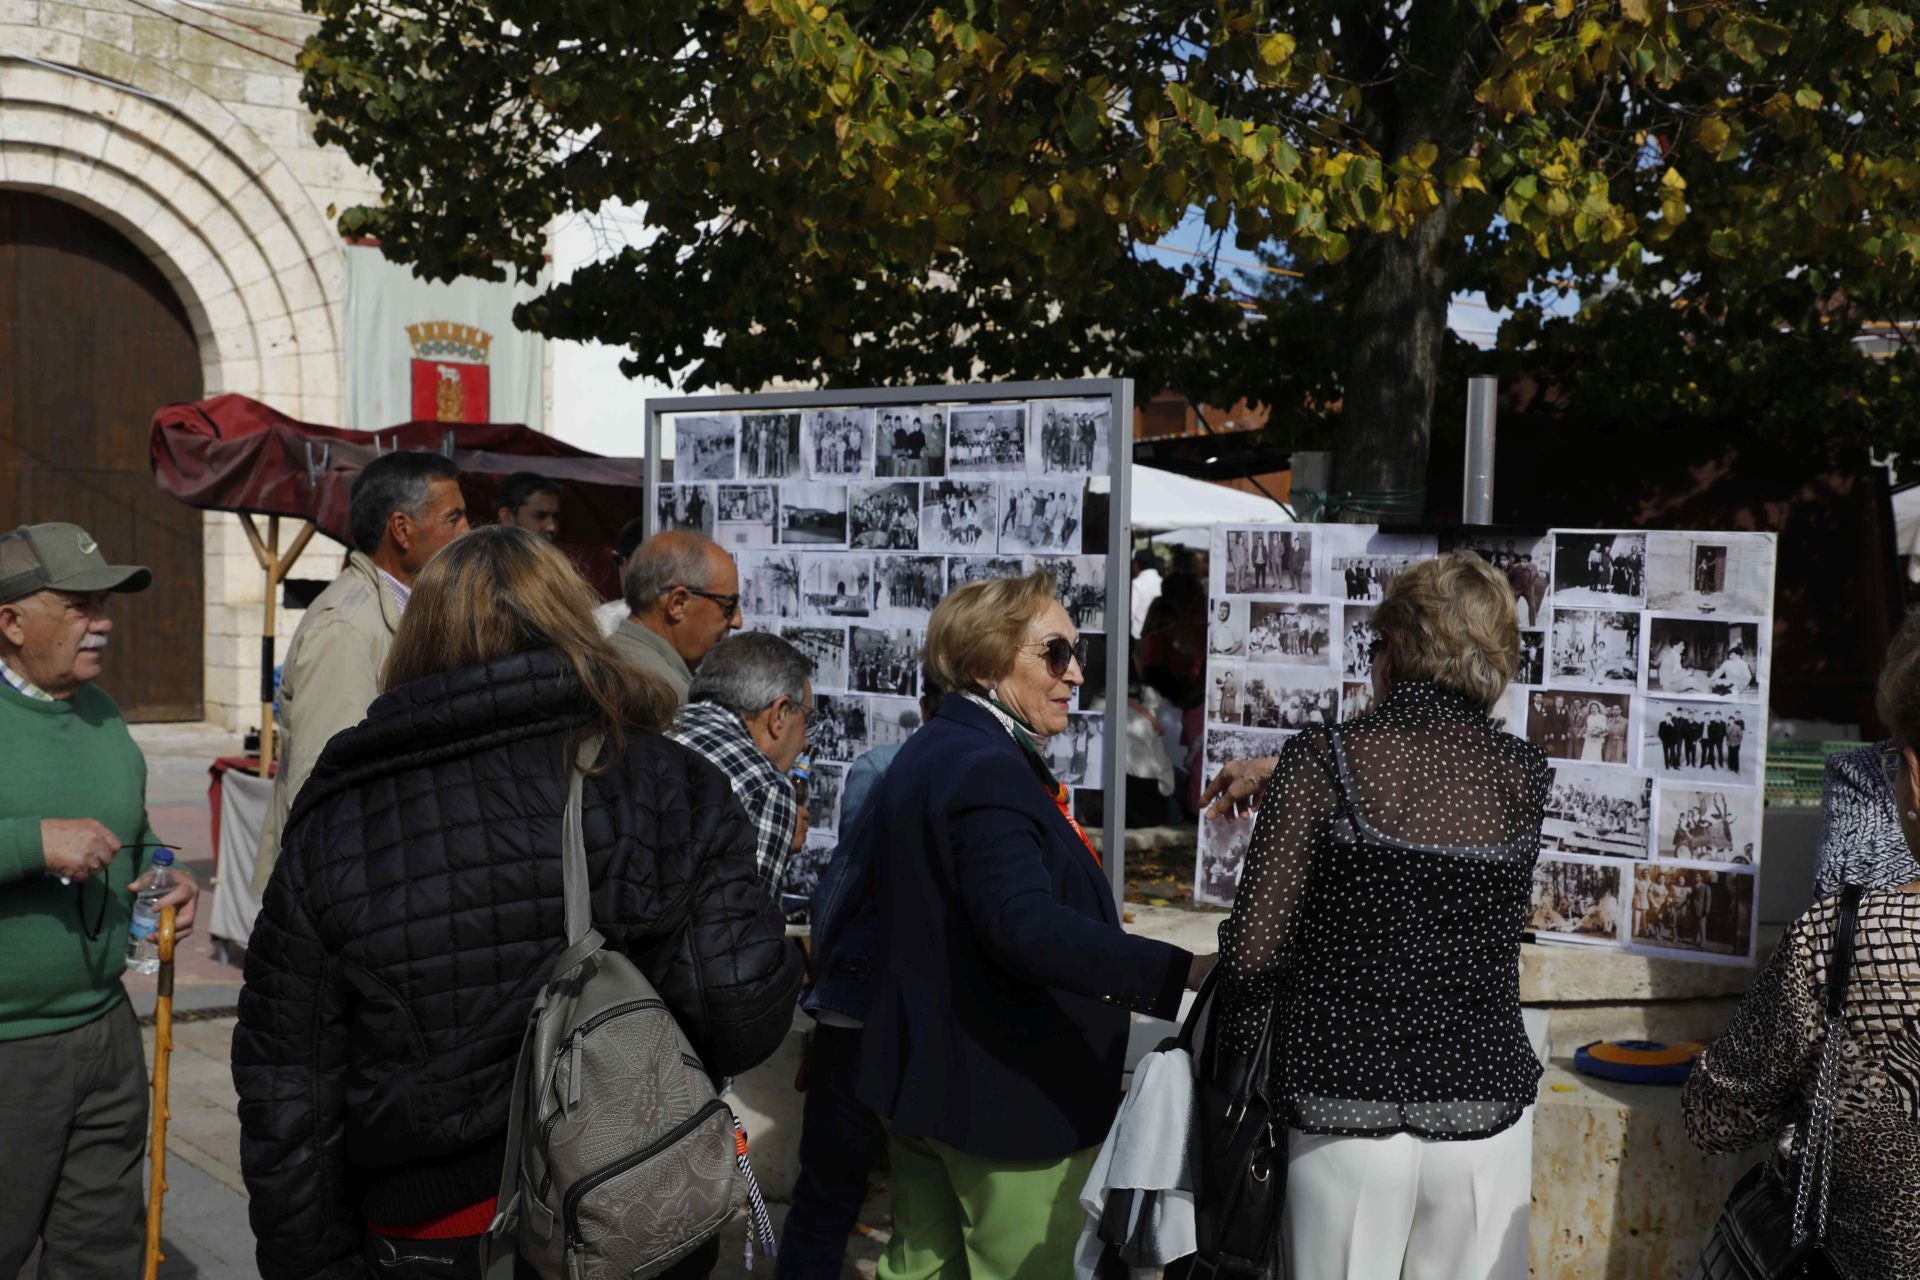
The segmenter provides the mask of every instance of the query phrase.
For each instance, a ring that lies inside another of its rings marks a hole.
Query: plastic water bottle
[[[161,911],[158,902],[174,888],[177,878],[172,869],[174,855],[169,849],[159,849],[154,852],[152,869],[144,879],[145,883],[136,895],[126,952],[127,972],[139,974],[155,974],[160,966],[157,937]]]

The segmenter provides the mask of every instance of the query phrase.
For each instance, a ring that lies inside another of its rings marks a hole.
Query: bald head
[[[741,625],[738,571],[731,556],[713,540],[691,531],[662,532],[642,543],[628,559],[622,573],[623,592],[634,623],[654,631],[669,642],[691,669],[727,634]]]

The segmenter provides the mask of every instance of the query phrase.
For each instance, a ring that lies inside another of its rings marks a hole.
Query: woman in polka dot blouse
[[[1373,615],[1375,710],[1336,728],[1311,728],[1290,739],[1270,771],[1232,916],[1221,928],[1220,1035],[1225,1046],[1248,1053],[1273,1017],[1275,1094],[1291,1132],[1284,1243],[1292,1274],[1322,1280],[1522,1279],[1527,1275],[1528,1113],[1542,1071],[1523,1028],[1519,1003],[1519,946],[1551,773],[1541,750],[1506,732],[1488,716],[1518,666],[1520,640],[1510,585],[1476,554],[1458,551],[1399,573]],[[1265,762],[1218,785],[1246,787]]]

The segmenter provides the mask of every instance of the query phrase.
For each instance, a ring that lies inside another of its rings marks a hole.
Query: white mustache
[[[109,638],[106,634],[88,634],[83,638],[78,647],[78,651],[103,650],[108,646]]]

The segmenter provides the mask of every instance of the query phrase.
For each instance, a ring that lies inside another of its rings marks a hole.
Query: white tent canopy
[[[1907,559],[1907,575],[1910,581],[1920,582],[1920,484],[1896,492],[1891,496],[1899,554]]]
[[[1219,523],[1292,523],[1294,515],[1282,505],[1262,496],[1136,464],[1131,469],[1130,517],[1135,532],[1157,534],[1175,530],[1189,531]],[[1092,487],[1095,492],[1106,492],[1109,486],[1106,477],[1094,477]]]

